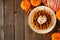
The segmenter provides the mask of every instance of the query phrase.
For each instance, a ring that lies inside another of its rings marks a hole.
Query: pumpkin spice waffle
[[[35,11],[33,16],[32,21],[33,27],[37,29],[44,30],[48,29],[51,25],[51,23],[52,19],[51,21],[52,18],[50,14],[44,10],[37,10],[39,11]],[[45,23],[41,24],[38,23],[38,18],[39,16],[43,16],[44,14],[47,18],[47,21]]]

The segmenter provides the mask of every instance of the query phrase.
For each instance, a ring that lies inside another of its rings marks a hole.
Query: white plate
[[[30,13],[29,15],[28,22],[31,29],[35,32],[41,34],[45,34],[49,32],[55,27],[56,21],[56,17],[54,12],[49,8],[45,6],[41,6],[34,8]],[[53,25],[46,30],[36,30],[33,26],[31,22],[32,16],[33,15],[35,15],[33,13],[37,10],[46,10],[48,12],[52,12],[49,14],[54,15],[52,17],[53,23],[52,21]]]

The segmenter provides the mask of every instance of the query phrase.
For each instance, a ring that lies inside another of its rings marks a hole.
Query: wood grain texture
[[[28,16],[25,16],[25,40],[35,40],[35,32],[32,31],[28,24]]]
[[[14,23],[15,18],[14,13],[14,0],[5,0],[5,21],[4,34],[4,40],[15,40],[15,23],[14,25],[15,21]]]
[[[0,0],[0,40],[4,40],[4,25],[3,14],[4,11],[3,8],[4,10],[3,5],[3,0]]]
[[[24,28],[25,26],[24,23],[25,25],[24,20],[25,22],[24,15],[24,11],[21,9],[20,4],[22,0],[15,0],[15,40],[25,40],[24,37],[25,37],[24,33],[25,35],[24,30],[25,32]]]

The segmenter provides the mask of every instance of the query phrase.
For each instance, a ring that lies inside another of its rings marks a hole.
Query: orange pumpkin
[[[60,33],[53,33],[52,36],[52,40],[60,40]]]
[[[25,10],[28,10],[30,7],[31,6],[30,1],[26,0],[23,0],[21,3],[21,8]]]
[[[60,11],[59,9],[56,13],[56,17],[59,21],[60,19]]]
[[[32,5],[33,6],[37,6],[41,4],[41,0],[30,0],[30,1]]]

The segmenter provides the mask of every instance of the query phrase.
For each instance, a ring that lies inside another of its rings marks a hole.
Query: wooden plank
[[[15,40],[24,40],[24,36],[25,38],[24,33],[25,35],[24,30],[24,26],[25,28],[24,21],[25,21],[24,18],[24,11],[21,9],[20,4],[22,0],[15,0]]]
[[[5,0],[5,23],[4,32],[5,30],[4,35],[4,40],[15,40],[15,27],[14,20],[15,22],[14,18],[15,20],[14,13],[14,0]]]
[[[28,24],[28,16],[25,16],[25,40],[35,40],[35,32],[32,31]]]
[[[3,0],[0,0],[0,40],[4,40],[4,23],[3,14],[4,10],[3,5]]]

